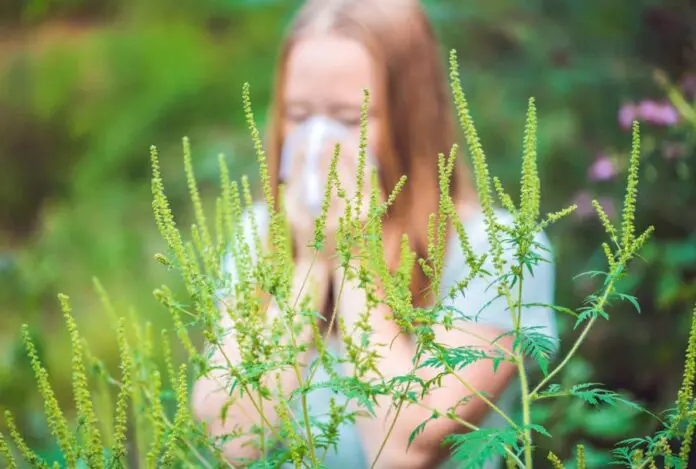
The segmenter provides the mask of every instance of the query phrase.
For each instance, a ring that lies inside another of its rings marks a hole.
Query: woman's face
[[[361,110],[364,89],[370,90],[370,102],[368,124],[368,148],[373,155],[379,146],[380,112],[375,103],[380,103],[379,90],[374,62],[368,50],[358,41],[337,35],[328,34],[324,35],[312,35],[298,40],[291,49],[286,68],[283,109],[283,133],[286,137],[298,126],[311,116],[322,115],[343,123],[356,138],[359,134]]]

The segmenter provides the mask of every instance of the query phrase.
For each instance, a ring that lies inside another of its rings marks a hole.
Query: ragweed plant
[[[612,304],[626,300],[638,308],[638,299],[618,290],[619,282],[653,230],[635,227],[640,155],[639,128],[634,123],[632,152],[620,225],[615,226],[597,201],[594,206],[606,232],[606,271],[584,273],[604,280],[579,309],[525,302],[523,286],[550,255],[537,240],[541,231],[575,210],[572,206],[547,214],[541,214],[541,187],[537,165],[537,114],[534,99],[529,101],[521,161],[521,192],[517,203],[490,171],[459,79],[456,55],[451,53],[450,74],[453,97],[469,154],[490,249],[487,253],[476,253],[450,195],[450,181],[460,148],[437,156],[440,202],[428,221],[428,244],[425,257],[420,259],[403,236],[396,266],[390,261],[382,234],[383,221],[408,180],[402,178],[382,200],[375,173],[365,180],[368,92],[363,105],[356,191],[348,194],[337,170],[340,147],[333,154],[321,211],[310,248],[318,252],[333,238],[342,275],[333,309],[326,318],[320,314],[308,271],[297,288],[291,225],[283,205],[283,188],[274,195],[266,157],[252,110],[249,85],[244,86],[244,110],[258,160],[268,225],[257,219],[248,179],[232,182],[223,156],[219,158],[221,191],[212,220],[206,216],[193,169],[189,139],[183,141],[184,166],[195,222],[186,232],[178,226],[165,191],[157,148],[151,148],[153,213],[167,250],[154,256],[155,260],[182,278],[185,294],[181,299],[166,285],[154,290],[155,299],[171,314],[172,327],[155,338],[151,325],[116,313],[102,285],[95,283],[120,349],[120,376],[114,376],[90,351],[80,334],[66,295],[59,298],[71,340],[76,419],[69,418],[60,407],[27,326],[23,331],[25,344],[45,407],[48,425],[61,450],[62,458],[53,467],[277,467],[284,463],[297,468],[323,468],[328,453],[338,447],[341,424],[374,416],[377,399],[391,403],[389,429],[370,467],[379,467],[381,454],[405,406],[424,406],[424,398],[440,387],[444,377],[453,377],[471,394],[447,410],[425,409],[432,415],[411,430],[409,445],[435,419],[448,418],[462,429],[442,441],[451,448],[453,462],[461,467],[480,467],[494,455],[503,458],[508,468],[533,468],[535,440],[551,436],[533,417],[533,408],[540,400],[579,399],[591,405],[640,407],[618,394],[593,383],[558,384],[557,378],[598,322],[610,318]],[[695,311],[682,386],[675,406],[660,423],[664,426],[655,436],[625,441],[616,451],[617,461],[631,467],[685,467],[694,433],[694,381],[696,374],[696,315]],[[476,320],[481,311],[458,311],[448,301],[466,291],[473,280],[484,278],[509,313],[513,328],[489,343],[490,347],[448,346],[438,342],[435,328],[456,329]],[[387,378],[380,368],[371,319],[374,309],[386,305],[392,319],[416,344],[411,370],[405,375]],[[518,377],[521,417],[507,414],[491,398],[463,378],[462,369],[481,360],[514,365]],[[229,397],[218,417],[230,430],[215,437],[193,415],[189,405],[190,379],[214,378],[223,383]],[[576,340],[563,349],[537,327],[527,327],[522,320],[530,307],[543,307],[575,318]],[[20,467],[23,461],[34,467],[52,467],[26,444],[9,412],[5,420],[9,432],[0,434],[0,455],[8,467]],[[455,237],[470,267],[465,276],[440,298],[449,232]],[[482,428],[459,417],[457,407],[472,398],[480,399],[507,424],[501,428]],[[356,282],[368,301],[351,325],[338,314],[337,306],[347,281]],[[430,306],[416,306],[410,287],[414,268],[420,268],[430,281]],[[243,398],[252,404],[256,425],[247,429],[235,426],[235,403]],[[326,416],[311,413],[311,392],[324,388],[332,392]],[[239,460],[224,452],[235,440],[254,447],[259,457],[252,461]],[[335,238],[327,237],[327,221],[335,192],[343,206]],[[168,340],[175,334],[186,359],[177,366]],[[293,374],[298,386],[290,391],[280,386],[281,374]],[[342,353],[336,353],[329,343],[333,331],[340,332]],[[586,468],[584,448],[578,445],[574,467]],[[565,463],[553,453],[546,455],[549,467],[562,468]],[[512,222],[500,220],[497,203],[509,213]],[[429,379],[421,378],[423,369],[435,370]],[[159,366],[155,351],[162,351],[164,366]],[[541,371],[541,378],[533,382],[533,367]],[[510,338],[511,348],[501,345],[502,337]],[[304,359],[310,347],[316,352],[309,360]],[[328,379],[315,379],[321,369]],[[565,352],[554,362],[558,349]]]

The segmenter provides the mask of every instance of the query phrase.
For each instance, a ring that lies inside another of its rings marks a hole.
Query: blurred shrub
[[[70,377],[67,342],[54,332],[61,317],[52,300],[57,289],[68,292],[83,314],[77,319],[95,346],[94,352],[111,362],[118,357],[116,344],[97,311],[98,298],[89,287],[93,275],[109,285],[117,307],[137,309],[145,319],[160,323],[149,287],[143,288],[144,280],[158,282],[162,274],[152,269],[151,255],[161,243],[152,222],[148,173],[148,146],[156,142],[163,150],[163,165],[171,164],[168,156],[179,156],[180,148],[170,146],[186,133],[196,140],[196,166],[203,192],[217,170],[216,154],[224,151],[236,177],[247,171],[248,138],[237,131],[242,119],[240,99],[242,82],[252,79],[257,83],[254,92],[262,111],[268,99],[272,65],[288,7],[276,4],[257,9],[233,3],[212,0],[204,2],[107,2],[96,8],[87,2],[31,2],[2,18],[0,41],[0,296],[0,408],[26,409],[19,417],[21,426],[31,426],[38,402],[25,396],[31,384],[26,380],[16,334],[19,323],[27,321],[37,326],[37,344],[48,353],[45,357],[60,397],[67,398]],[[188,196],[182,180],[172,182],[172,201],[175,205]],[[40,427],[32,427],[29,439],[45,437]],[[46,8],[32,11],[40,3]]]

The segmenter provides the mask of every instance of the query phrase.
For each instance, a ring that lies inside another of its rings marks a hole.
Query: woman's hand
[[[355,278],[349,280],[345,269],[339,265],[333,269],[333,281],[334,297],[343,306],[339,312],[350,334],[367,306],[364,287],[359,286],[359,281]],[[401,235],[396,227],[385,226],[383,230],[384,259],[390,272],[394,272],[398,266],[400,257]],[[392,322],[385,317],[384,309],[377,308],[372,311],[373,325],[387,321]],[[355,257],[350,263],[349,269],[356,274],[360,268],[361,258]],[[377,296],[382,298],[383,292],[381,286],[384,279],[377,278]],[[374,314],[383,314],[378,319]]]
[[[336,234],[338,230],[340,218],[345,216],[347,201],[351,202],[353,211],[350,215],[362,222],[367,220],[369,209],[373,166],[369,164],[364,165],[363,184],[359,205],[356,197],[358,186],[358,144],[343,144],[337,163],[337,171],[338,183],[332,184],[328,211],[324,231],[325,238],[319,256],[328,259],[335,254],[336,246]],[[301,165],[297,164],[293,166],[287,181],[284,202],[298,252],[298,258],[314,256],[311,247],[315,239],[315,222],[317,217],[313,215],[306,203],[307,182]],[[324,180],[328,180],[332,154],[326,151],[319,163],[318,173]],[[325,186],[321,197],[325,196]],[[380,199],[382,194],[380,189]]]

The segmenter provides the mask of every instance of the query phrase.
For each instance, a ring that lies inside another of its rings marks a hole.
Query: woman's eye
[[[337,116],[334,118],[344,125],[348,127],[356,127],[360,126],[361,121],[361,117],[358,113],[357,115],[351,115]]]
[[[285,119],[290,122],[295,123],[300,123],[304,121],[308,118],[308,113],[303,110],[295,109],[288,109],[285,113]]]

